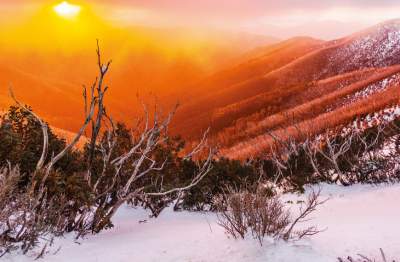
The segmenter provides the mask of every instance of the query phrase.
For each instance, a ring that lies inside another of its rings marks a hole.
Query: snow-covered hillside
[[[308,223],[326,230],[318,235],[300,242],[291,243],[277,242],[279,243],[267,242],[261,247],[256,241],[228,239],[222,228],[217,225],[215,214],[180,212],[165,211],[159,219],[149,219],[145,211],[124,207],[118,214],[115,220],[115,228],[75,243],[72,236],[56,241],[53,247],[54,251],[61,245],[61,249],[54,255],[50,253],[42,261],[61,262],[65,261],[88,262],[116,261],[125,262],[138,261],[143,262],[176,261],[209,262],[219,261],[242,262],[273,262],[277,261],[288,262],[297,261],[312,262],[337,261],[337,257],[361,254],[373,257],[379,255],[379,248],[384,248],[387,258],[400,258],[400,209],[397,204],[400,196],[400,184],[379,186],[361,185],[346,187],[327,185],[322,185],[322,198],[330,198],[313,216],[313,220]],[[32,261],[35,256],[29,257],[15,254],[1,258],[8,262],[19,262]],[[305,198],[305,195],[296,195],[290,194],[283,196],[285,202],[289,200],[294,203]],[[288,204],[296,211],[297,204]]]
[[[331,66],[338,69],[338,73],[341,73],[354,70],[358,68],[375,67],[381,67],[393,65],[399,63],[400,45],[400,20],[391,20],[356,34],[345,39],[344,44],[339,48],[334,49],[334,52],[329,55],[327,68]],[[339,70],[336,65],[341,65]]]

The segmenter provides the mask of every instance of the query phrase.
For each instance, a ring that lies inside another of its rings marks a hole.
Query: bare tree
[[[321,171],[319,166],[318,163],[317,154],[318,156],[318,145],[315,144],[317,143],[314,143],[307,139],[303,144],[303,147],[304,151],[308,157],[309,160],[312,167],[314,171],[317,175],[319,177],[324,177],[326,178]]]
[[[110,136],[113,131],[109,129],[105,147],[101,145],[104,165],[103,172],[96,181],[92,181],[94,191],[96,192],[98,205],[94,220],[89,222],[91,230],[98,231],[106,225],[121,205],[129,201],[136,199],[145,201],[152,197],[162,197],[188,190],[197,185],[211,170],[213,157],[216,153],[214,149],[209,148],[207,158],[199,162],[197,173],[193,174],[193,178],[187,185],[180,187],[175,187],[167,190],[163,190],[163,180],[158,186],[159,190],[155,192],[149,192],[145,189],[151,185],[143,185],[143,181],[151,181],[148,178],[163,170],[167,161],[158,162],[153,156],[154,151],[168,139],[167,129],[176,110],[172,110],[162,121],[156,111],[154,114],[153,121],[150,121],[149,114],[145,106],[144,108],[145,114],[144,126],[137,136],[132,138],[133,144],[129,151],[110,160],[111,152],[115,144],[114,137]],[[192,159],[196,154],[200,152],[199,148],[204,147],[206,142],[204,137],[200,143],[193,150],[183,157],[183,159]],[[106,177],[105,172],[108,168],[105,166],[111,166],[114,172]],[[98,184],[108,184],[101,190],[99,190]],[[128,173],[123,169],[128,163],[130,166]]]
[[[97,139],[99,135],[101,129],[102,121],[104,117],[105,113],[104,98],[105,94],[109,87],[104,85],[104,80],[107,73],[110,67],[112,61],[110,60],[104,65],[101,58],[101,53],[98,39],[97,41],[97,49],[96,51],[97,55],[97,62],[98,66],[99,74],[96,91],[97,91],[97,112],[95,120],[92,120],[91,137],[89,148],[89,154],[87,162],[87,166],[88,172],[91,172],[91,168],[96,148]]]
[[[328,131],[324,137],[324,147],[315,147],[321,155],[332,164],[337,174],[336,178],[334,178],[334,182],[338,181],[343,185],[348,185],[345,175],[343,173],[341,168],[339,164],[339,159],[345,155],[350,149],[352,142],[354,133],[350,133],[350,136],[346,137],[343,142],[340,142],[337,137],[332,138]],[[326,153],[324,149],[328,150]]]
[[[47,124],[36,114],[17,100],[10,87],[10,93],[16,103],[31,114],[41,124],[43,136],[43,147],[41,157],[36,167],[36,173],[41,175],[39,188],[34,180],[26,193],[19,194],[12,200],[8,198],[2,204],[20,203],[20,209],[5,209],[12,213],[1,212],[0,225],[7,224],[8,219],[14,216],[12,212],[20,212],[19,220],[15,220],[14,226],[23,223],[29,217],[30,229],[25,231],[24,238],[17,238],[16,241],[32,239],[32,243],[27,245],[27,250],[32,247],[39,236],[49,233],[63,232],[69,228],[79,232],[78,236],[91,232],[97,232],[111,225],[111,219],[122,204],[132,200],[148,201],[152,198],[174,197],[178,194],[194,187],[210,172],[216,150],[208,145],[206,132],[198,145],[181,160],[197,162],[197,168],[189,182],[185,185],[172,185],[164,186],[162,172],[166,165],[168,160],[159,161],[155,156],[155,151],[168,140],[168,127],[175,113],[176,107],[163,118],[156,109],[151,119],[146,106],[144,106],[144,121],[140,122],[132,131],[132,145],[129,150],[116,154],[115,147],[118,139],[112,117],[107,114],[103,102],[108,87],[104,85],[104,79],[109,70],[110,62],[102,64],[100,49],[98,44],[97,51],[99,75],[88,90],[85,86],[83,94],[85,118],[80,128],[73,139],[59,152],[55,154],[45,163],[48,150],[49,141]],[[50,175],[57,172],[54,169],[55,164],[73,149],[90,123],[92,123],[92,131],[85,175],[87,186],[93,196],[91,203],[80,206],[73,211],[67,208],[71,203],[65,201],[65,196],[49,196],[46,184]],[[94,156],[99,151],[102,161],[102,167],[100,171],[93,172],[91,168]],[[207,156],[203,158],[197,158],[197,154],[207,150]],[[103,120],[109,124],[104,127]],[[1,238],[10,234],[0,235]],[[0,195],[4,193],[6,191],[0,191]],[[103,138],[99,141],[100,134]]]

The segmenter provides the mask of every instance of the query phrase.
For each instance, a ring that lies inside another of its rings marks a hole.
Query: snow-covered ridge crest
[[[400,20],[392,20],[373,27],[344,39],[342,39],[342,47],[333,50],[333,51],[328,57],[328,67],[337,65],[339,61],[342,66],[337,69],[340,74],[357,68],[380,67],[389,66],[400,63]]]

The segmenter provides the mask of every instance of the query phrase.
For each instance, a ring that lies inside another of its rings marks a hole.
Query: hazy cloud
[[[282,37],[287,37],[300,34],[326,38],[334,38],[373,24],[400,16],[400,0],[68,0],[71,2],[87,4],[97,7],[102,10],[101,14],[106,18],[125,23],[140,24],[155,26],[187,26],[214,27],[219,29],[242,30],[265,34],[269,34]],[[31,3],[39,4],[44,3],[54,3],[56,0],[0,0],[0,6],[10,5],[19,6]]]

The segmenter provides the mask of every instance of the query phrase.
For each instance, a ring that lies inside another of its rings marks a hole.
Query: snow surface
[[[222,228],[217,225],[215,214],[209,213],[174,212],[168,209],[157,219],[148,219],[148,214],[143,210],[124,207],[119,211],[115,219],[115,228],[79,241],[79,244],[73,242],[73,236],[57,240],[53,248],[55,250],[61,245],[61,250],[54,255],[50,253],[41,261],[64,261],[91,262],[114,261],[129,262],[138,261],[142,262],[153,261],[189,261],[194,262],[207,261],[254,262],[296,261],[312,262],[337,261],[338,256],[342,257],[360,254],[379,257],[379,248],[383,248],[388,258],[400,258],[400,210],[399,206],[400,190],[400,184],[375,186],[367,185],[357,185],[350,187],[344,187],[333,185],[322,185],[322,198],[331,198],[328,202],[322,206],[314,213],[313,220],[306,223],[326,230],[318,235],[298,242],[290,243],[268,241],[261,247],[257,242],[250,239],[242,240],[228,239]],[[33,261],[34,255],[30,257],[14,254],[2,258],[3,261],[18,262]],[[295,203],[299,200],[304,200],[306,195],[287,194],[283,196],[284,201],[291,201]],[[298,209],[297,205],[288,203],[294,211]],[[139,223],[140,220],[147,220],[147,223]]]

